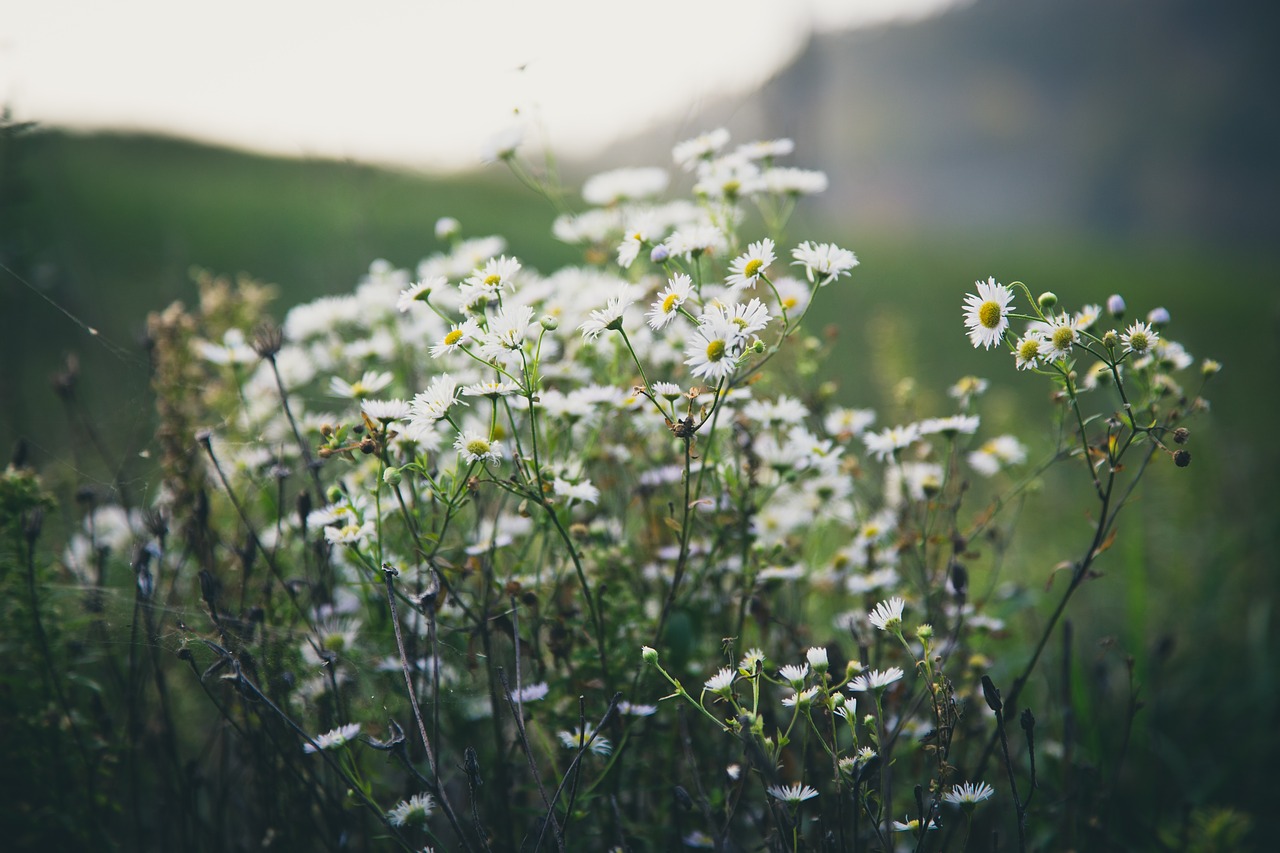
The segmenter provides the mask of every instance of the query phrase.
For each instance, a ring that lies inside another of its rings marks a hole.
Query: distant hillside
[[[1280,112],[1273,106],[1276,82],[1280,82],[1279,6],[1238,0],[1209,4],[1184,0],[981,0],[932,19],[818,38],[799,60],[755,95],[707,106],[695,120],[657,130],[609,155],[621,161],[644,155],[667,163],[670,142],[722,122],[741,140],[760,134],[792,136],[797,142],[797,161],[829,171],[833,189],[820,203],[856,229],[1066,231],[1114,237],[1170,238],[1272,244],[1280,235],[1273,204],[1280,191]]]

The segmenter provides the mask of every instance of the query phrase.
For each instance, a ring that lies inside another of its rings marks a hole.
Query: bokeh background
[[[717,4],[711,17],[667,3],[615,17],[591,4],[479,4],[472,18],[449,19],[439,3],[420,19],[403,3],[350,19],[325,4],[267,12],[233,4],[215,19],[187,19],[154,3],[123,4],[113,15],[53,2],[46,18],[7,0],[0,5],[0,97],[10,105],[0,146],[0,448],[25,440],[31,460],[65,498],[81,485],[149,487],[152,416],[142,330],[147,312],[195,295],[192,269],[252,276],[278,286],[277,317],[297,302],[350,289],[376,257],[410,269],[438,247],[431,231],[438,216],[456,216],[470,235],[501,233],[526,264],[549,271],[577,254],[549,236],[555,209],[477,155],[485,138],[515,121],[526,124],[529,156],[552,152],[568,187],[595,171],[625,165],[669,165],[672,143],[721,125],[738,141],[787,135],[796,141],[795,164],[827,171],[832,190],[802,207],[791,236],[836,241],[857,251],[863,266],[827,306],[841,333],[829,371],[846,403],[903,411],[903,378],[917,380],[910,405],[923,414],[947,414],[944,388],[968,372],[993,379],[992,414],[1029,439],[1049,428],[1045,386],[1015,374],[1006,358],[970,350],[960,322],[960,300],[975,279],[1021,280],[1077,306],[1122,293],[1136,316],[1160,304],[1172,314],[1171,336],[1226,367],[1206,391],[1213,410],[1193,427],[1191,468],[1161,466],[1121,524],[1119,542],[1071,608],[1077,635],[1073,695],[1099,780],[1123,772],[1120,797],[1138,814],[1153,804],[1235,808],[1259,821],[1270,815],[1273,771],[1280,759],[1276,608],[1280,561],[1280,502],[1277,498],[1280,346],[1280,112],[1273,103],[1280,76],[1280,10],[1274,4],[1177,0],[989,0],[906,3],[904,18],[879,3]],[[1032,589],[1084,534],[1082,484],[1051,479],[1025,512],[1019,571]],[[79,363],[77,393],[95,415],[91,425],[68,415],[51,384],[73,356]],[[1124,657],[1133,657],[1142,703],[1122,768],[1112,765],[1129,699]],[[428,62],[456,42],[465,48],[440,71]],[[91,426],[107,453],[85,452]]]

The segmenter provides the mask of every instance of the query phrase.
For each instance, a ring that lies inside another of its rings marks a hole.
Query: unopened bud
[[[650,256],[651,263],[659,264],[664,263],[670,256],[670,251],[664,244],[658,244],[651,249]]]
[[[658,663],[659,657],[657,650],[648,646],[642,646],[642,661],[651,665],[655,665]]]
[[[435,234],[436,238],[443,241],[451,239],[459,234],[461,229],[460,222],[455,218],[446,216],[437,220],[435,224]]]
[[[1058,301],[1056,294],[1050,291],[1045,291],[1038,296],[1037,300],[1037,304],[1042,311],[1046,311],[1051,309],[1057,305]]]
[[[547,331],[554,331],[558,328],[559,322],[554,316],[549,315],[545,315],[538,320],[542,328]]]
[[[1126,309],[1126,303],[1122,296],[1118,294],[1114,294],[1107,298],[1106,309],[1117,320],[1123,317]]]
[[[402,474],[400,469],[393,466],[389,466],[384,470],[382,478],[387,485],[396,486],[400,484],[402,480]]]
[[[1147,316],[1147,322],[1153,326],[1160,327],[1169,323],[1171,318],[1168,310],[1163,307],[1158,307],[1151,310]]]

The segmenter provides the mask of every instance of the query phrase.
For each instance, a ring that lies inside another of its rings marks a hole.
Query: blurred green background
[[[824,292],[827,318],[841,330],[829,367],[847,403],[876,406],[894,421],[893,387],[905,376],[917,378],[920,414],[948,414],[944,388],[968,372],[994,380],[990,403],[1004,424],[1030,439],[1049,428],[1047,387],[1014,371],[1008,357],[970,349],[960,321],[960,302],[974,280],[989,276],[1057,292],[1070,308],[1123,293],[1135,317],[1160,304],[1174,316],[1170,334],[1196,356],[1217,358],[1226,368],[1207,390],[1213,412],[1193,425],[1191,468],[1160,465],[1120,525],[1120,539],[1070,609],[1076,625],[1075,700],[1099,777],[1106,776],[1127,698],[1114,648],[1134,656],[1143,698],[1119,796],[1135,806],[1231,805],[1260,817],[1270,813],[1270,771],[1280,760],[1276,609],[1280,545],[1277,371],[1280,367],[1280,234],[1273,205],[1280,189],[1280,114],[1270,105],[1280,63],[1268,40],[1280,14],[1259,4],[1053,2],[1026,4],[987,0],[917,24],[817,38],[800,60],[753,97],[707,106],[698,116],[620,145],[597,163],[565,163],[568,184],[598,168],[668,162],[671,143],[723,122],[739,143],[760,135],[794,137],[797,164],[829,172],[832,192],[801,210],[791,238],[833,240],[854,249],[863,263],[850,282]],[[446,178],[341,162],[274,159],[154,137],[74,134],[9,126],[0,142],[0,348],[0,448],[25,438],[34,463],[63,497],[85,482],[106,488],[117,476],[141,492],[150,482],[151,405],[141,332],[147,312],[195,295],[191,268],[252,276],[278,285],[277,317],[297,302],[350,289],[375,257],[409,268],[438,247],[431,231],[438,216],[456,216],[470,235],[502,233],[525,263],[547,272],[576,259],[576,251],[549,238],[554,210],[500,169]],[[1034,589],[1060,559],[1074,558],[1085,533],[1083,485],[1063,476],[1027,507],[1019,570]],[[79,389],[112,462],[85,451],[84,425],[70,422],[49,381],[76,352],[83,372]]]

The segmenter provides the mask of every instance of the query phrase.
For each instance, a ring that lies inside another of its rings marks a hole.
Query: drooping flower
[[[671,322],[678,314],[678,309],[689,299],[693,292],[692,281],[688,275],[679,273],[669,279],[667,287],[658,293],[657,298],[652,304],[651,310],[646,313],[647,322],[655,331],[661,329]]]
[[[829,243],[813,243],[806,241],[792,251],[795,264],[803,266],[809,281],[813,282],[820,278],[820,284],[824,285],[846,274],[859,263],[853,252]]]
[[[598,755],[607,756],[612,752],[612,744],[606,737],[596,735],[593,727],[588,724],[579,729],[562,730],[557,733],[557,737],[565,748],[579,750],[585,748]]]
[[[318,751],[338,748],[353,739],[361,730],[361,723],[352,723],[334,729],[313,738],[314,742],[308,742],[303,745],[303,752],[308,753],[313,753]]]
[[[435,802],[431,795],[425,792],[414,795],[407,800],[402,800],[387,813],[388,822],[393,826],[398,827],[425,824],[427,819],[435,808]]]

